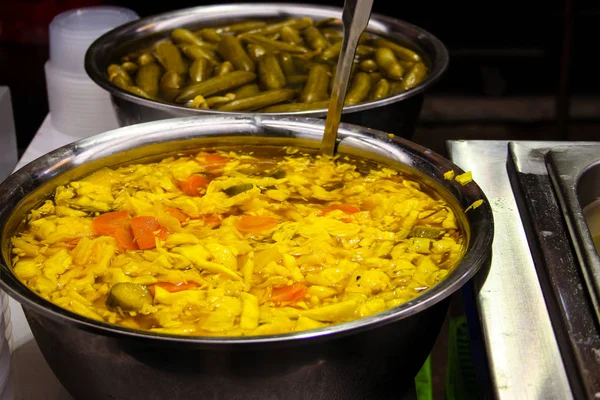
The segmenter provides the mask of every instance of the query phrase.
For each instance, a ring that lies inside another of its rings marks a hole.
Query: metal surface
[[[40,158],[19,170],[0,186],[0,223],[3,227],[0,287],[23,304],[32,330],[47,360],[63,384],[78,398],[140,397],[149,398],[188,398],[201,387],[206,398],[288,398],[369,399],[388,398],[403,378],[412,379],[431,349],[446,313],[449,296],[471,279],[488,256],[493,228],[491,209],[483,193],[475,183],[463,185],[443,179],[444,172],[458,168],[442,157],[416,144],[365,128],[341,124],[339,153],[365,157],[396,167],[440,193],[454,209],[460,224],[467,230],[468,249],[460,264],[446,279],[420,296],[398,307],[364,319],[312,331],[257,337],[191,337],[155,334],[97,322],[64,310],[29,291],[12,273],[6,261],[10,259],[10,238],[26,213],[58,185],[79,177],[104,165],[113,165],[155,155],[207,146],[234,144],[263,145],[295,145],[317,151],[325,121],[315,119],[212,116],[214,117],[177,119],[127,127],[72,143]],[[484,199],[484,204],[465,213],[461,211],[478,199]]]
[[[90,47],[86,55],[85,64],[88,75],[99,85],[110,92],[118,119],[121,126],[173,117],[208,115],[232,115],[230,112],[197,109],[150,100],[135,96],[108,82],[105,72],[108,65],[131,51],[148,46],[155,41],[168,36],[173,29],[181,27],[196,29],[202,26],[212,26],[225,24],[247,18],[266,20],[295,17],[312,17],[315,21],[327,18],[341,18],[342,12],[341,8],[306,4],[264,3],[203,6],[175,11],[144,18],[122,26],[98,38]],[[406,22],[378,14],[372,14],[366,30],[394,40],[420,52],[429,69],[429,75],[422,83],[407,91],[384,99],[344,107],[342,121],[391,132],[406,137],[411,136],[419,116],[423,93],[441,78],[447,68],[449,59],[447,50],[441,41],[427,31]],[[326,117],[327,109],[289,113],[264,113],[261,115]]]
[[[574,240],[574,247],[581,265],[581,269],[587,285],[598,323],[600,323],[600,259],[583,213],[583,208],[597,198],[588,193],[596,192],[599,198],[597,175],[595,165],[600,163],[600,144],[596,143],[592,145],[575,144],[554,148],[547,153],[548,170],[557,193],[561,208],[566,218],[569,229]],[[585,203],[581,204],[582,199]]]
[[[75,399],[104,400],[108,399],[203,400],[397,400],[414,386],[413,378],[429,354],[447,313],[449,299],[445,299],[426,310],[396,323],[344,336],[305,339],[292,342],[228,347],[214,345],[204,346],[196,342],[182,343],[169,343],[148,339],[101,335],[53,319],[33,309],[26,309],[26,316],[35,338],[46,360],[62,384]]]
[[[324,134],[320,150],[321,154],[332,156],[334,155],[337,133],[341,119],[342,110],[353,65],[356,49],[360,38],[368,23],[372,8],[373,0],[345,0],[342,18],[343,26],[343,35],[342,46],[336,71],[334,78],[326,121]]]
[[[549,142],[547,148],[533,148],[514,142],[509,145],[510,154],[508,168],[524,223],[540,281],[566,370],[574,396],[579,399],[594,399],[600,397],[600,358],[596,357],[600,349],[600,332],[595,322],[595,314],[586,289],[584,280],[574,253],[567,227],[546,167],[545,156],[552,148]]]
[[[508,152],[506,141],[449,141],[448,148],[452,161],[464,169],[472,171],[474,179],[485,192],[490,200],[495,222],[495,233],[490,267],[487,275],[477,274],[473,280],[476,301],[495,399],[552,399],[563,400],[573,398],[566,372],[528,244],[527,239],[511,187],[506,168]],[[534,142],[522,142],[525,146],[540,147],[544,143]]]

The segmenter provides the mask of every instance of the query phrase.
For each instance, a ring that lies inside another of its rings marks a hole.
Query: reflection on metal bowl
[[[443,178],[446,171],[460,169],[439,155],[414,143],[373,130],[345,124],[339,128],[339,153],[370,159],[400,170],[439,193],[452,207],[465,233],[467,249],[461,262],[447,278],[408,303],[366,318],[321,329],[278,335],[246,337],[189,337],[157,334],[101,323],[69,312],[39,297],[17,279],[10,268],[10,240],[28,211],[51,193],[56,186],[82,176],[102,166],[109,166],[176,151],[229,144],[268,145],[292,145],[308,149],[318,148],[324,125],[321,119],[283,118],[256,116],[219,116],[174,119],[130,126],[79,141],[54,151],[25,166],[0,185],[0,194],[4,200],[0,208],[3,262],[0,266],[0,287],[22,304],[36,341],[55,374],[74,397],[93,399],[121,398],[292,399],[378,399],[394,397],[404,384],[411,381],[431,350],[445,317],[450,295],[462,287],[477,271],[488,256],[493,234],[492,212],[484,195],[474,181],[465,185]],[[477,200],[484,200],[482,205],[467,212],[463,211]]]
[[[158,40],[169,36],[174,29],[182,27],[197,29],[201,27],[221,25],[245,19],[269,20],[298,17],[310,17],[316,20],[341,17],[341,9],[327,6],[267,3],[263,4],[241,4],[206,6],[174,11],[140,19],[117,28],[97,39],[89,48],[85,60],[86,70],[91,79],[110,93],[119,122],[123,126],[167,118],[213,114],[231,115],[231,112],[195,109],[180,105],[151,100],[136,96],[111,84],[106,73],[107,67],[125,55],[150,45]],[[424,92],[440,79],[447,68],[449,59],[447,50],[441,41],[427,31],[406,22],[381,15],[372,14],[367,30],[393,40],[419,52],[422,56],[429,70],[427,78],[420,84],[407,91],[382,99],[344,107],[342,121],[394,133],[404,137],[411,137],[420,114]],[[263,114],[281,116],[325,117],[327,109],[310,111]]]

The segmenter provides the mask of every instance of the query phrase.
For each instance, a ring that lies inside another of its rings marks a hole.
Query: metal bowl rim
[[[139,26],[148,25],[182,15],[194,13],[210,12],[242,10],[256,10],[257,14],[262,14],[267,10],[277,10],[281,11],[301,9],[311,13],[328,12],[336,12],[341,16],[342,8],[331,6],[321,6],[313,4],[297,3],[290,4],[284,3],[239,3],[235,4],[199,6],[186,8],[162,13],[138,19],[120,26],[104,34],[95,40],[86,51],[84,65],[87,74],[93,81],[114,96],[139,105],[164,111],[179,112],[185,112],[194,115],[220,114],[224,115],[251,114],[251,112],[228,112],[224,111],[195,109],[170,103],[146,99],[132,94],[112,84],[106,77],[104,71],[100,70],[96,62],[97,54],[104,42],[115,40],[126,31],[131,30]],[[414,96],[422,93],[439,80],[447,69],[449,62],[449,54],[445,45],[434,35],[422,28],[402,20],[372,12],[370,21],[379,22],[398,31],[408,28],[417,32],[430,42],[438,58],[424,81],[407,91],[375,101],[370,101],[343,107],[343,113],[348,114],[385,106]],[[259,114],[270,116],[301,116],[322,117],[326,115],[328,109],[320,109],[294,112],[266,113]]]
[[[470,182],[471,196],[467,192],[465,197],[468,201],[483,200],[483,204],[477,209],[482,216],[476,228],[483,233],[471,240],[470,247],[459,264],[449,276],[424,293],[401,305],[371,316],[314,330],[273,335],[237,337],[207,336],[188,336],[154,333],[126,328],[90,319],[64,309],[40,297],[19,281],[5,264],[4,260],[0,257],[0,272],[5,269],[8,273],[0,273],[0,287],[23,305],[54,319],[74,324],[83,329],[106,335],[122,335],[135,338],[170,342],[215,345],[239,345],[277,343],[328,337],[337,337],[371,329],[404,319],[425,310],[443,300],[459,289],[474,276],[489,255],[493,236],[493,217],[489,202],[481,189],[475,182]],[[116,140],[124,140],[142,136],[147,132],[165,131],[176,128],[194,128],[197,122],[232,123],[243,124],[259,128],[288,128],[323,129],[325,120],[310,118],[279,118],[268,116],[213,116],[202,117],[185,117],[144,123],[120,128],[76,141],[46,154],[33,161],[14,173],[0,184],[0,194],[15,185],[15,181],[30,177],[31,172],[44,166],[44,162],[52,159],[66,150],[80,152],[92,149],[99,144],[109,145]],[[461,169],[448,160],[426,148],[396,136],[393,140],[398,147],[416,154],[426,162],[462,173]],[[341,123],[339,131],[340,137],[362,138],[377,135],[388,137],[385,133],[351,124]],[[0,212],[1,217],[7,218],[13,211]],[[132,146],[128,149],[150,145],[146,142],[143,146]],[[87,162],[102,158],[87,159]]]

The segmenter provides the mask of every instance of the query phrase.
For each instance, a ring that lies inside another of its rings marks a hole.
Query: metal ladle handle
[[[320,150],[321,154],[327,156],[333,156],[335,151],[336,140],[350,75],[352,70],[353,62],[357,46],[361,35],[367,26],[370,17],[372,6],[374,0],[345,0],[342,17],[343,29],[343,37],[342,46],[338,62],[326,119],[325,128]]]

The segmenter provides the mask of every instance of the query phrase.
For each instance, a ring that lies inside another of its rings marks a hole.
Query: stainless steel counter
[[[487,195],[492,207],[495,223],[495,233],[489,269],[477,275],[473,283],[478,314],[488,362],[493,394],[498,399],[573,399],[566,372],[539,281],[532,256],[507,171],[508,141],[449,141],[447,145],[451,160],[466,171],[472,171],[473,177]],[[519,144],[533,148],[550,148],[554,143],[544,142],[519,142]]]

